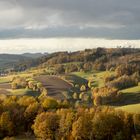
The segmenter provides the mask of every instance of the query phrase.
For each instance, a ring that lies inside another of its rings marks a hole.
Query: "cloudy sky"
[[[72,51],[86,48],[101,47],[114,47],[118,45],[126,46],[131,45],[136,47],[140,47],[140,0],[0,0],[0,53],[12,53],[35,52],[51,52],[65,50]]]

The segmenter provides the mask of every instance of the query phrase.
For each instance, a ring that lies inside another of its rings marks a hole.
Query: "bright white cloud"
[[[131,45],[135,47],[140,47],[140,40],[130,40],[132,41],[126,40],[114,40],[98,39],[86,38],[88,39],[78,38],[57,38],[51,38],[49,39],[23,39],[5,40],[0,40],[0,53],[15,53],[34,52],[50,52],[48,53],[59,51],[71,51],[82,50],[86,48],[103,47],[115,47],[120,45],[123,46],[127,46]]]
[[[128,46],[129,44],[140,48],[140,13],[140,0],[0,0],[0,53],[11,53],[34,52],[48,52],[61,51],[65,50],[72,51],[86,48],[101,47],[107,46],[108,47],[114,47],[118,45],[122,45]],[[26,38],[28,39],[21,39]]]

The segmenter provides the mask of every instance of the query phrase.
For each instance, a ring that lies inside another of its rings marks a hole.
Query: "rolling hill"
[[[22,56],[23,55],[11,54],[0,54],[0,69],[4,69],[13,67],[14,65],[15,64],[20,62],[23,61],[31,59],[30,57]]]

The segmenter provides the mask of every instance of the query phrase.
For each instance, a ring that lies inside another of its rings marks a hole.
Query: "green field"
[[[23,95],[34,96],[34,97],[39,95],[40,94],[36,91],[33,91],[29,89],[19,89],[13,90],[11,89],[7,91],[11,92],[10,93],[10,95],[23,96]]]
[[[120,92],[125,93],[140,93],[140,83],[139,85],[134,87],[125,89],[120,91]]]
[[[0,78],[0,84],[3,83],[7,83],[11,81],[13,77],[19,76],[22,77],[32,77],[33,75],[33,73],[31,73],[27,72],[29,73],[25,72],[23,73],[18,73],[5,76],[1,77]]]
[[[125,105],[125,103],[129,105],[127,105],[121,106],[116,109],[119,109],[124,110],[124,111],[132,113],[140,113],[140,85],[137,86],[125,89],[120,91],[121,95],[121,100]]]
[[[140,103],[138,104],[128,105],[115,108],[121,110],[131,113],[140,113]]]
[[[120,90],[119,93],[119,98],[120,98],[117,104],[119,105],[123,105],[134,104],[140,103],[140,86],[134,86],[136,87],[127,88],[129,89]]]
[[[103,72],[99,71],[95,71],[91,72],[76,72],[72,73],[80,77],[84,78],[88,80],[90,80],[94,83],[92,85],[95,87],[103,87],[105,85],[104,80],[105,76],[110,74],[114,74],[114,72],[108,71],[101,71]]]

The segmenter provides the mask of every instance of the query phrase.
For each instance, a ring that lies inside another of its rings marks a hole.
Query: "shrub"
[[[25,88],[27,84],[25,78],[17,76],[18,77],[14,77],[11,84],[12,88],[12,89]]]
[[[56,109],[58,107],[58,103],[55,99],[51,98],[45,98],[43,102],[42,103],[43,108],[46,109]]]
[[[77,100],[78,98],[78,94],[76,93],[73,94],[73,99]]]
[[[86,91],[86,86],[84,85],[82,85],[80,89],[80,91],[83,91],[81,92]]]

